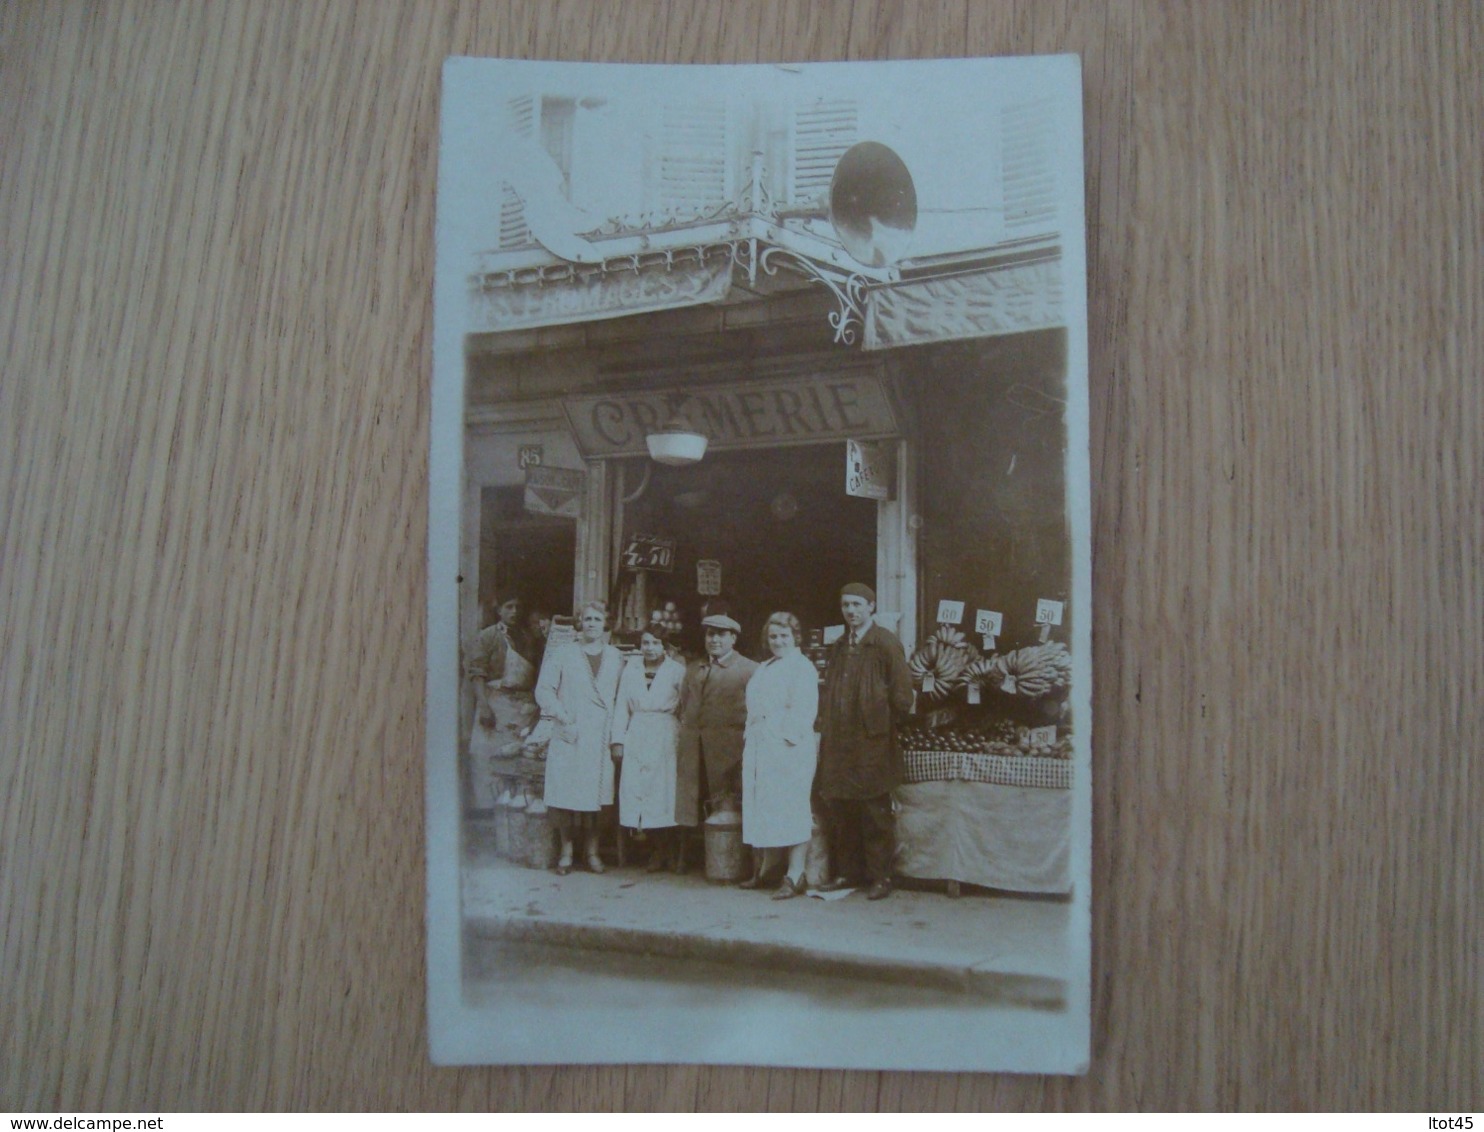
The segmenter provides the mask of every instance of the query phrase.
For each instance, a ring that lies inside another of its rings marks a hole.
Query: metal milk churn
[[[731,808],[721,808],[709,816],[704,823],[705,869],[707,879],[718,884],[739,881],[747,873],[746,852],[742,837],[741,813]]]

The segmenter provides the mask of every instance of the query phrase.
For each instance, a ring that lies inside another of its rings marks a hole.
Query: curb
[[[700,960],[747,968],[782,969],[812,975],[954,991],[994,1004],[1051,1012],[1064,1011],[1067,1006],[1067,988],[1064,980],[1043,976],[875,958],[871,956],[740,939],[719,939],[714,936],[520,918],[470,917],[465,928],[475,939],[638,955],[679,960]]]

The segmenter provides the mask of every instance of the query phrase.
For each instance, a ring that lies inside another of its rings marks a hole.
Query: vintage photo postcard
[[[428,984],[431,1054],[438,1063],[678,1063],[1082,1073],[1089,1059],[1091,644],[1086,292],[1080,63],[1065,57],[712,67],[591,65],[455,59],[445,65],[437,226],[428,650]]]

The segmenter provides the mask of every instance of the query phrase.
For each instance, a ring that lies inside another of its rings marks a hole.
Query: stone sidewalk
[[[597,875],[578,869],[566,877],[516,865],[496,857],[485,840],[474,838],[467,853],[463,887],[467,929],[478,939],[695,960],[754,969],[780,969],[888,984],[953,990],[1009,1006],[1052,1010],[1064,1008],[1069,967],[1068,904],[1061,900],[970,891],[957,900],[936,891],[899,889],[883,902],[868,902],[860,892],[830,901],[808,896],[773,902],[768,891],[751,891],[710,883],[697,870],[689,875],[648,874],[635,865]]]

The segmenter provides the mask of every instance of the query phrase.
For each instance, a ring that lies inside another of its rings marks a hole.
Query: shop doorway
[[[491,623],[497,600],[510,593],[523,598],[527,610],[539,610],[547,615],[572,613],[577,524],[572,519],[531,513],[524,509],[524,487],[485,487],[481,492],[481,535],[479,559],[479,594],[481,626]]]
[[[675,542],[674,563],[671,572],[645,572],[642,602],[629,599],[627,609],[642,619],[672,601],[682,623],[682,647],[699,653],[701,608],[711,598],[699,592],[698,563],[720,564],[720,596],[743,629],[737,646],[746,656],[764,657],[760,629],[771,611],[794,612],[807,631],[839,623],[839,587],[853,579],[876,585],[878,504],[845,495],[845,445],[822,445],[708,454],[700,464],[680,469],[652,465],[645,493],[625,508],[623,536],[650,535]],[[635,577],[620,575],[615,591],[621,600],[631,594]]]

